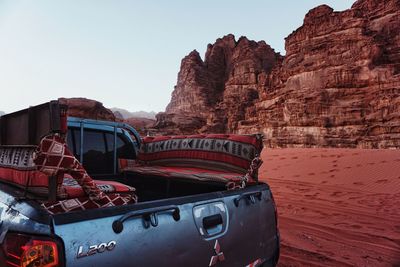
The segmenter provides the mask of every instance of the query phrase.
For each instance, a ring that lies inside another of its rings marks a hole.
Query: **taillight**
[[[2,247],[4,252],[6,266],[11,267],[56,267],[60,266],[60,247],[56,241],[48,237],[32,236],[24,234],[12,233],[8,233],[5,239]]]

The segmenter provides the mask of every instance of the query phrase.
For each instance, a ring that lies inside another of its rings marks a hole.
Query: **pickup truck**
[[[260,164],[258,156],[262,148],[261,135],[207,135],[142,137],[131,127],[123,123],[102,121],[67,117],[67,107],[56,101],[46,103],[0,117],[0,266],[14,267],[19,266],[189,266],[274,266],[278,263],[280,245],[276,206],[269,186],[264,182],[258,181],[257,169]],[[48,154],[43,163],[37,163],[46,149],[55,153],[64,152],[68,160],[73,160],[75,165],[63,168],[61,172],[52,172],[43,167],[60,168]],[[87,186],[82,179],[95,186],[109,202],[99,204],[99,199],[88,193]],[[46,148],[46,141],[61,135],[60,142]]]

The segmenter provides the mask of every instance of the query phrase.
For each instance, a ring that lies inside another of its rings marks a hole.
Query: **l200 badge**
[[[107,251],[111,251],[115,248],[116,244],[116,241],[111,241],[107,243],[102,243],[98,245],[91,245],[85,252],[83,246],[79,246],[77,254],[77,258],[81,258],[83,257],[90,256]]]

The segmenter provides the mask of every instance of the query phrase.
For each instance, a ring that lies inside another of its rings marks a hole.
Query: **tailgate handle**
[[[213,215],[206,217],[203,218],[203,225],[205,229],[211,228],[211,227],[219,225],[223,223],[223,220],[221,214],[217,214]]]
[[[156,218],[156,213],[165,211],[169,211],[171,210],[173,211],[172,216],[175,221],[179,221],[180,219],[180,210],[178,206],[174,205],[170,205],[168,206],[158,207],[156,208],[152,208],[140,210],[130,212],[124,215],[112,223],[112,227],[115,233],[121,233],[123,230],[123,222],[132,217],[143,216],[146,222],[150,217],[150,221],[153,226],[157,226],[158,225],[158,221]]]
[[[244,199],[248,199],[253,204],[255,204],[255,197],[258,198],[261,202],[262,192],[260,191],[256,192],[253,192],[241,194],[240,196],[234,199],[234,203],[236,207],[238,207],[241,200]]]

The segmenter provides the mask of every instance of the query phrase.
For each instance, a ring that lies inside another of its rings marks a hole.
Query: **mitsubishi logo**
[[[215,241],[214,250],[216,255],[212,256],[210,261],[209,266],[213,266],[217,264],[219,262],[221,262],[225,260],[225,258],[224,254],[221,250],[218,240]]]

